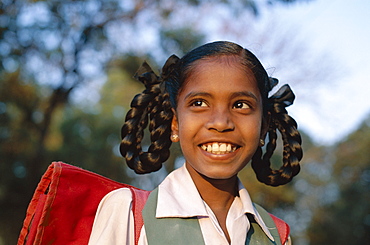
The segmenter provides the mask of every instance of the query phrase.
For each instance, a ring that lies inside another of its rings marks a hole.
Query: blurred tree
[[[95,0],[85,1],[34,1],[10,0],[1,2],[0,34],[1,38],[0,44],[1,50],[0,54],[2,61],[0,65],[0,72],[4,75],[15,72],[20,73],[22,82],[29,84],[37,83],[42,85],[43,90],[42,95],[33,104],[32,112],[37,111],[34,117],[29,117],[30,123],[36,125],[34,134],[36,146],[33,159],[27,162],[26,170],[29,171],[28,176],[40,176],[39,164],[43,162],[44,141],[47,135],[54,113],[58,107],[67,103],[71,93],[78,87],[84,86],[88,83],[98,82],[104,79],[104,67],[116,54],[134,51],[139,54],[141,48],[133,38],[148,38],[147,32],[153,31],[160,32],[161,43],[165,44],[159,53],[165,53],[184,50],[196,45],[202,40],[196,31],[187,26],[181,29],[184,24],[171,26],[167,21],[172,20],[175,9],[200,6],[203,1],[182,1],[170,2],[161,0],[153,1],[99,1]],[[230,1],[230,6],[247,8],[257,15],[258,7],[254,1]],[[163,23],[164,29],[159,28],[156,23]],[[142,32],[142,34],[129,36],[135,32]],[[265,1],[269,3],[290,1],[279,1]],[[210,1],[218,4],[223,1]]]
[[[333,175],[331,179],[331,184],[337,187],[332,190],[335,194],[335,199],[328,203],[326,203],[316,210],[308,233],[309,234],[310,244],[363,244],[370,239],[370,163],[369,148],[370,150],[370,116],[358,130],[337,146],[333,168]]]
[[[201,43],[204,37],[203,32],[192,25],[196,20],[188,21],[191,17],[179,19],[179,14],[189,11],[195,11],[205,4],[233,8],[236,12],[251,11],[256,17],[259,13],[259,5],[250,0],[230,1],[218,0],[208,1],[186,0],[173,2],[164,0],[146,1],[91,0],[85,1],[67,1],[55,0],[47,1],[3,0],[0,4],[0,126],[0,218],[0,244],[14,244],[28,203],[35,187],[41,175],[52,160],[61,159],[104,174],[115,179],[124,179],[124,166],[116,164],[117,158],[111,151],[119,140],[113,135],[116,128],[121,126],[122,118],[117,119],[115,115],[121,115],[123,110],[113,105],[105,106],[104,101],[115,103],[110,96],[112,88],[105,87],[107,95],[102,97],[97,93],[104,82],[112,78],[106,76],[107,68],[112,65],[111,61],[121,59],[124,54],[132,54],[131,61],[124,59],[124,67],[119,67],[131,75],[138,64],[133,61],[135,56],[146,57],[155,63],[172,52],[179,54]],[[284,0],[267,0],[258,3],[295,2]],[[126,85],[125,90],[136,89],[136,85]],[[104,164],[110,164],[113,170],[107,170]],[[166,168],[171,169],[174,163],[170,163]],[[79,108],[73,108],[78,102]],[[107,86],[115,86],[107,82]],[[125,81],[128,76],[122,76]]]

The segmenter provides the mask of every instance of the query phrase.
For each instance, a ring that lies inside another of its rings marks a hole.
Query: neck
[[[237,175],[233,176],[227,179],[215,179],[209,178],[199,173],[194,169],[186,164],[186,166],[202,198],[207,204],[211,209],[215,215],[223,231],[228,242],[230,243],[231,241],[226,225],[226,220],[228,212],[238,192],[237,183]]]
[[[190,174],[202,198],[213,211],[218,210],[224,210],[228,211],[234,199],[238,194],[238,183],[236,174],[230,178],[226,179],[215,179],[209,178],[199,173],[192,168],[187,166],[188,171]]]

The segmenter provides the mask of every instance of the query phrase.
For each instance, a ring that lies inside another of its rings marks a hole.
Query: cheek
[[[240,124],[244,126],[241,126],[240,128],[241,132],[239,133],[245,134],[250,140],[254,142],[254,141],[259,142],[260,139],[263,134],[262,125],[262,117],[258,116],[255,117],[254,120],[249,120],[251,121],[246,120]]]
[[[191,135],[194,131],[199,130],[199,126],[200,124],[201,118],[192,116],[191,114],[183,113],[179,116],[178,121],[179,134],[182,135],[187,136]]]

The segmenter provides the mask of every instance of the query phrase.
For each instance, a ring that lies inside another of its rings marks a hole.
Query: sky
[[[331,85],[320,87],[318,103],[311,103],[307,100],[303,101],[296,100],[295,105],[288,109],[298,122],[300,127],[308,133],[318,143],[329,144],[337,142],[357,128],[370,114],[370,64],[369,60],[370,52],[370,1],[366,0],[314,0],[308,3],[294,4],[289,7],[285,6],[274,8],[276,16],[280,16],[280,21],[293,28],[299,27],[302,36],[312,48],[313,52],[324,52],[329,54],[334,58],[341,70]]]

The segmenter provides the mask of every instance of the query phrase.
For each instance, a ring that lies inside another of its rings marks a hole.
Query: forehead
[[[256,79],[252,71],[245,65],[241,62],[241,58],[237,56],[219,56],[217,57],[212,57],[196,61],[188,71],[188,75],[183,84],[182,91],[186,90],[201,89],[212,90],[210,89],[219,90],[232,90],[238,92],[238,91],[253,90],[254,92],[259,94],[259,92]]]

